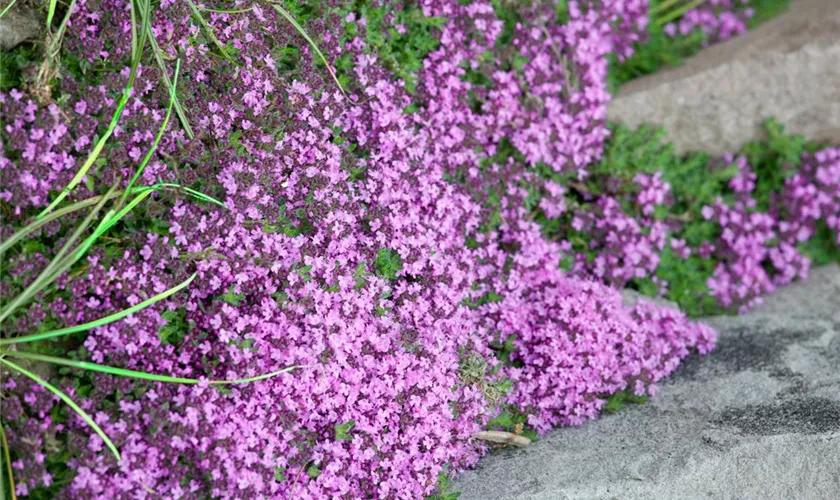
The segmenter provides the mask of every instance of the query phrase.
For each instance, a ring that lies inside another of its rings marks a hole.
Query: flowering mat
[[[3,48],[0,86],[3,155],[0,159],[0,273],[1,494],[6,498],[456,498],[447,481],[495,446],[526,443],[554,427],[580,424],[624,403],[642,401],[692,353],[706,354],[715,347],[716,331],[693,317],[747,311],[777,287],[806,276],[811,264],[839,261],[840,151],[786,135],[781,124],[767,121],[767,140],[721,158],[677,155],[655,129],[629,130],[604,123],[611,91],[630,79],[667,66],[776,12],[783,2],[588,0],[263,1],[202,3],[191,0],[19,0],[0,6],[4,17],[26,12],[44,22],[39,38]],[[644,300],[625,307],[620,287],[676,302],[682,311]]]

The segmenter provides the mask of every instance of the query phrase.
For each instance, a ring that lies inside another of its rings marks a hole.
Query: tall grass
[[[324,55],[315,42],[291,14],[287,10],[277,3],[271,4],[275,10],[290,23],[293,27],[307,42],[318,57],[326,67],[329,73],[343,95],[347,98],[347,95],[336,74]]]
[[[225,207],[222,202],[190,188],[171,183],[159,183],[147,186],[135,186],[155,152],[168,126],[173,108],[181,117],[182,111],[178,103],[176,89],[180,65],[178,60],[171,82],[150,27],[151,13],[151,0],[133,0],[131,4],[132,14],[132,52],[129,78],[108,127],[75,175],[46,209],[0,244],[0,263],[8,251],[48,223],[86,209],[88,213],[76,227],[40,274],[26,287],[0,307],[0,326],[39,294],[48,290],[57,278],[70,270],[96,243],[100,238],[153,193],[166,189],[183,192],[198,199]],[[104,194],[60,206],[86,175],[103,150],[113,132],[128,101],[147,40],[151,42],[155,58],[160,66],[170,92],[170,98],[166,114],[152,145],[125,188],[119,189],[120,179]],[[194,272],[189,278],[165,291],[135,305],[93,321],[40,333],[18,336],[0,336],[0,366],[26,377],[61,399],[100,437],[117,460],[122,460],[118,448],[103,430],[69,395],[25,365],[33,363],[43,363],[161,383],[198,384],[198,379],[176,377],[114,367],[22,350],[27,344],[58,338],[110,324],[156,304],[186,289],[197,276]],[[0,421],[0,499],[16,497],[10,450],[4,427]],[[57,34],[53,35],[51,27],[57,4],[57,0],[51,0],[48,7],[48,47],[45,62],[53,63],[60,50],[60,40],[76,3],[72,0]],[[302,367],[292,366],[249,378],[207,381],[211,385],[245,384],[274,377]],[[189,126],[182,115],[182,125]],[[141,26],[137,27],[138,12]]]

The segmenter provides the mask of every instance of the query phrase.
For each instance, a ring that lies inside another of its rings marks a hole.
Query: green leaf
[[[12,461],[10,456],[10,452],[3,423],[0,420],[0,443],[2,446],[2,456],[0,456],[0,498],[4,499],[8,497],[5,493],[5,488],[8,487],[9,491],[8,499],[16,500],[16,488],[13,471],[12,470]],[[4,468],[7,474],[8,484],[2,478]]]
[[[377,258],[374,263],[374,267],[377,275],[385,279],[390,280],[396,279],[397,275],[402,269],[402,260],[399,254],[394,250],[383,248],[378,251]]]
[[[627,391],[621,391],[608,396],[607,402],[603,408],[604,411],[609,414],[614,414],[623,408],[627,404],[642,404],[648,401],[647,396],[639,396]]]
[[[98,158],[108,140],[115,130],[124,109],[128,102],[136,76],[146,38],[146,32],[148,28],[151,16],[149,10],[151,2],[146,1],[145,5],[146,11],[143,21],[143,28],[138,46],[137,57],[132,61],[128,81],[125,87],[105,133],[96,143],[82,166],[67,185],[63,188],[59,194],[37,217],[39,219],[44,217],[56,207],[78,184],[86,175],[90,168]],[[69,18],[76,0],[74,0],[68,10],[67,18]]]
[[[506,428],[511,427],[514,423],[513,421],[514,415],[507,411],[505,411],[493,419],[488,423],[488,427],[502,427]]]
[[[37,375],[4,358],[0,358],[0,362],[6,365],[10,368],[28,377],[43,387],[57,396],[75,411],[103,440],[106,445],[118,461],[122,461],[121,456],[116,446],[94,420],[65,393]]]
[[[200,383],[201,380],[192,378],[174,377],[102,365],[84,361],[78,361],[35,353],[20,351],[0,351],[1,356],[38,361],[85,370],[93,371],[131,378],[147,380],[158,382],[192,385]],[[208,385],[228,385],[243,384],[275,377],[281,374],[309,366],[305,365],[295,365],[282,369],[253,377],[231,380],[209,380]]]
[[[79,325],[28,336],[0,339],[0,345],[29,342],[64,336],[73,333],[87,330],[112,323],[165,299],[188,286],[196,277],[198,273],[193,273],[188,279],[177,285],[140,303],[128,308],[100,319]]]
[[[355,421],[352,420],[345,423],[335,423],[335,440],[352,440],[352,437],[349,432],[355,425]]]
[[[235,307],[238,307],[245,298],[245,294],[239,294],[235,293],[236,285],[231,284],[226,293],[220,296],[220,298],[222,301]]]
[[[311,281],[310,271],[311,271],[313,266],[311,265],[306,265],[297,270],[298,274],[302,276],[304,282],[308,282]]]
[[[275,10],[290,23],[301,36],[306,40],[325,66],[341,92],[346,96],[346,93],[339,80],[336,74],[330,65],[327,60],[314,41],[297,21],[291,15],[288,11],[278,4],[272,4]]]
[[[314,463],[308,467],[306,471],[308,476],[313,479],[314,479],[320,476],[321,474],[318,464]]]
[[[186,309],[165,310],[160,316],[166,321],[166,324],[158,329],[158,337],[162,344],[167,345],[180,343],[184,338],[189,329],[189,325],[186,319]]]

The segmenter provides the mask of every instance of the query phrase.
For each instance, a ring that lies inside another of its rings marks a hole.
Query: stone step
[[[564,500],[645,499],[820,500],[840,498],[840,265],[813,269],[810,280],[780,290],[757,309],[742,316],[713,318],[708,321],[721,332],[718,348],[707,357],[691,357],[648,403],[630,406],[613,415],[603,416],[580,427],[558,429],[525,448],[499,450],[482,460],[477,470],[466,472],[455,481],[455,490],[462,491],[461,500]]]
[[[712,46],[686,61],[683,66],[634,80],[622,87],[608,108],[608,119],[633,127],[646,123],[663,126],[680,152],[696,151],[717,154],[737,151],[744,143],[763,138],[762,121],[772,116],[786,126],[787,130],[813,140],[840,144],[840,0],[794,0],[787,12],[746,34]]]

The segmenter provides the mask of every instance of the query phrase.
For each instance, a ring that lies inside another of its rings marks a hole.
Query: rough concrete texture
[[[812,140],[840,143],[840,0],[793,0],[788,12],[746,34],[710,47],[685,62],[684,66],[635,80],[622,87],[608,109],[608,119],[634,127],[647,123],[664,126],[669,138],[680,152],[698,151],[714,154],[736,151],[747,142],[763,138],[762,120],[773,117],[784,124],[789,132],[801,134]]]
[[[43,26],[43,22],[39,20],[35,12],[29,9],[16,4],[0,18],[0,51],[5,51],[13,48],[25,40],[36,37],[41,31]],[[5,7],[5,1],[3,6],[0,10]]]
[[[719,347],[708,357],[691,357],[648,403],[631,406],[578,427],[557,430],[524,448],[498,450],[480,462],[479,468],[457,478],[454,489],[462,491],[461,500],[526,499],[530,500],[627,499],[825,500],[840,498],[840,265],[812,270],[810,280],[780,290],[758,309],[739,317],[721,317],[708,320],[720,331]]]

